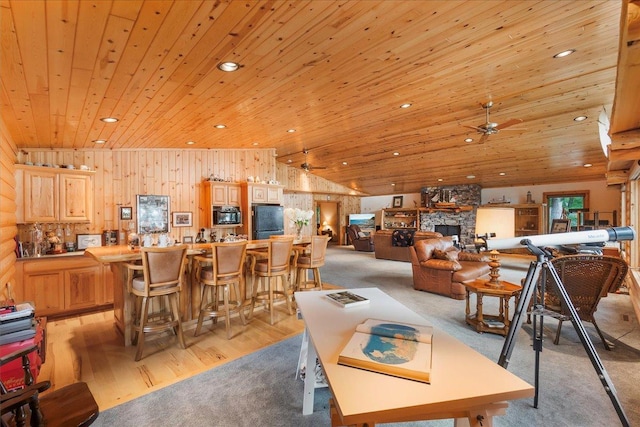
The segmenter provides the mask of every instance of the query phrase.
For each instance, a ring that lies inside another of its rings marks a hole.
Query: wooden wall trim
[[[8,297],[7,283],[14,287],[15,281],[15,243],[14,238],[17,234],[16,219],[16,207],[15,203],[16,195],[15,191],[14,166],[16,162],[18,150],[3,121],[0,117],[0,168],[1,172],[0,177],[0,285],[2,288],[0,291],[0,297],[4,298]]]

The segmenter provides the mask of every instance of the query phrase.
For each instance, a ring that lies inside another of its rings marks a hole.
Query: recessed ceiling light
[[[193,141],[188,141],[187,140],[186,145],[193,145],[196,143]]]
[[[570,49],[558,53],[553,56],[555,58],[560,58],[565,57],[572,54],[573,53],[577,51],[574,49]]]
[[[231,72],[236,71],[238,70],[240,66],[238,63],[230,61],[226,61],[219,64],[218,64],[217,68],[222,71],[227,72]]]
[[[475,177],[475,175],[467,175],[466,178],[469,179],[474,179]]]
[[[499,174],[500,176],[504,176],[507,174],[504,172],[500,172]]]
[[[114,117],[105,117],[100,119],[102,122],[109,123],[115,123],[119,121],[119,119]]]
[[[590,163],[585,163],[583,166],[583,167],[588,168],[594,166]]]
[[[214,127],[218,129],[222,129],[226,128],[226,125],[222,124],[216,124]]]
[[[442,178],[438,178],[437,180],[438,182],[442,182],[444,180]]]
[[[97,144],[105,144],[106,142],[106,140],[101,139],[97,139],[92,141],[93,142]]]
[[[394,152],[393,155],[395,156],[399,156],[400,153],[398,152]]]
[[[294,129],[288,129],[287,132],[289,133],[293,133],[297,131]]]
[[[288,163],[292,163],[292,159],[288,159],[287,162]]]
[[[254,146],[258,146],[259,144],[259,142],[253,142],[252,145]]]
[[[391,183],[391,186],[395,186],[396,184],[395,183]]]
[[[412,104],[410,103],[405,103],[401,105],[400,104],[400,108],[408,108],[412,106]]]
[[[578,122],[583,121],[587,119],[587,116],[578,116],[573,119],[573,120]]]
[[[347,165],[348,163],[345,161],[342,162],[343,165]]]
[[[473,142],[473,138],[467,138],[463,141],[467,143]]]

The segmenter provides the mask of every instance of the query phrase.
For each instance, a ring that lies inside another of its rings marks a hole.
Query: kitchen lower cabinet
[[[106,266],[84,256],[67,256],[57,257],[28,258],[19,260],[16,264],[16,299],[34,302],[37,316],[46,316],[53,317],[111,307],[113,303],[113,283],[111,270]]]

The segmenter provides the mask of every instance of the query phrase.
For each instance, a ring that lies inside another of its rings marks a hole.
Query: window
[[[551,224],[554,219],[569,219],[571,224],[571,230],[576,230],[578,226],[582,226],[583,214],[589,211],[589,190],[584,191],[572,192],[555,192],[543,193],[544,202],[547,206],[549,223]]]

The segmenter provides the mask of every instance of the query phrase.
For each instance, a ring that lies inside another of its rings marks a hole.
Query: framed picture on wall
[[[393,199],[393,208],[401,208],[403,204],[403,196],[394,196]]]
[[[190,227],[193,225],[193,221],[192,212],[172,212],[172,227]]]
[[[170,230],[169,215],[169,196],[149,195],[137,195],[137,216],[138,234],[155,233],[168,233]]]
[[[120,207],[120,220],[132,220],[132,207]]]
[[[569,232],[570,230],[570,219],[553,219],[552,222],[550,233],[562,233]]]
[[[187,244],[192,244],[194,243],[194,239],[193,236],[183,236],[182,241],[182,243]]]

